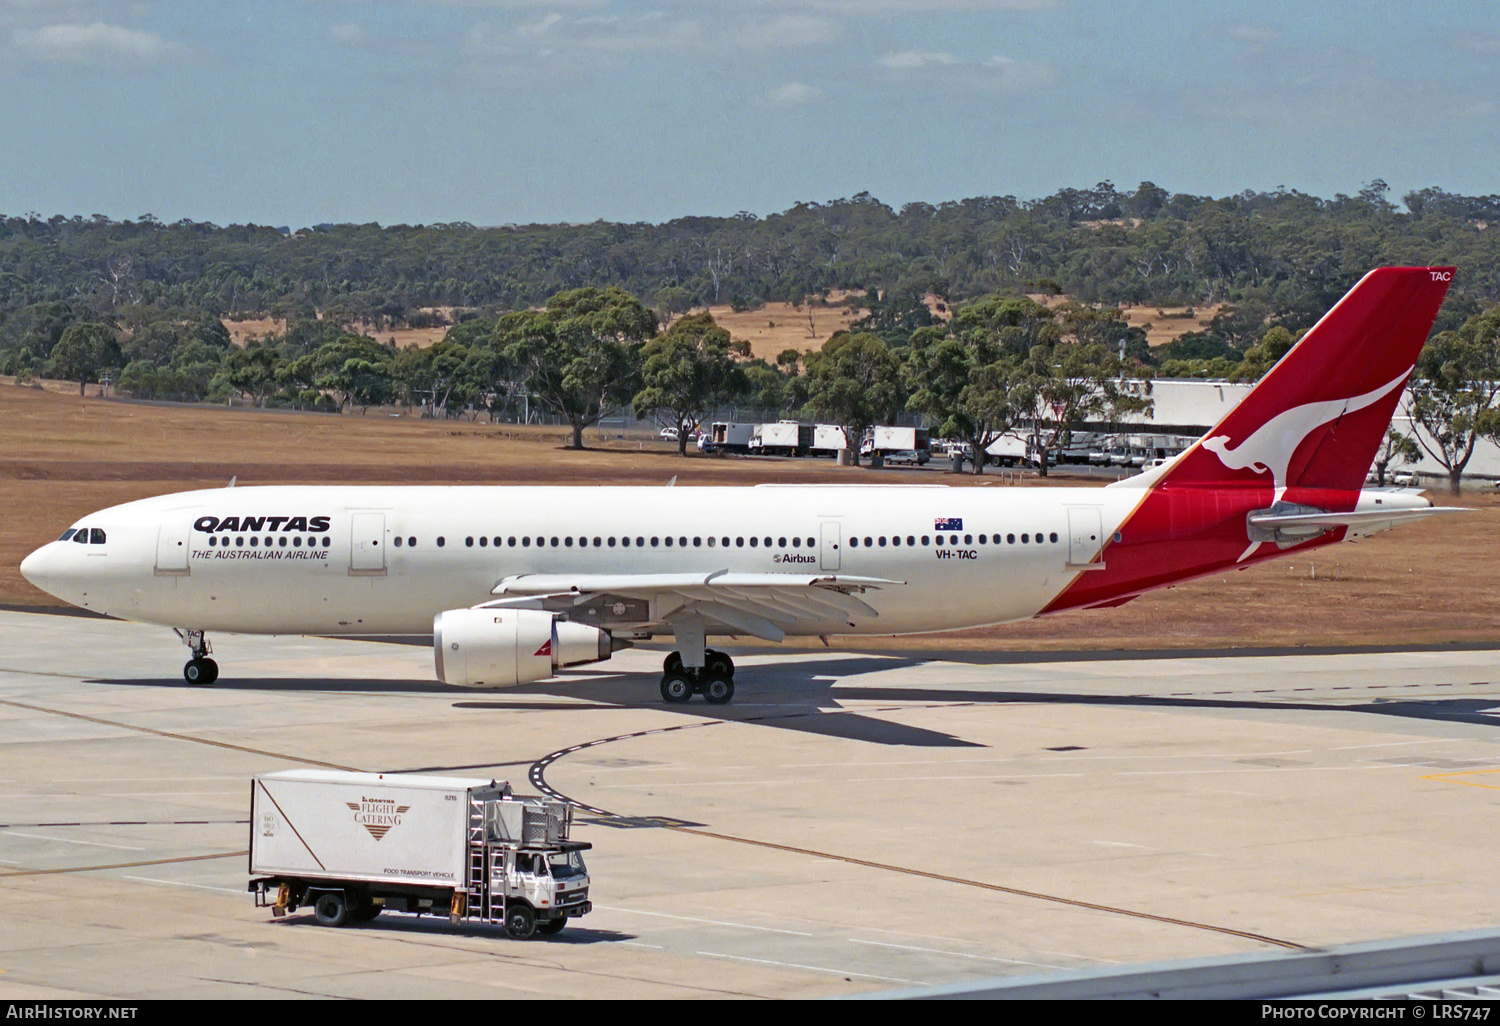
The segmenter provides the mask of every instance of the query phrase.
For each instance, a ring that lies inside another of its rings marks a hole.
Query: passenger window
[[[859,539],[856,537],[852,537],[849,539],[850,547],[859,547]]]
[[[943,536],[937,535],[935,538],[935,544],[938,546],[942,546],[944,542]],[[924,545],[925,543],[925,537],[924,539]]]
[[[552,547],[559,547],[559,540],[557,537],[553,537],[549,540]]]
[[[1059,539],[1057,533],[1054,532],[1049,535],[1049,540],[1053,543],[1057,543]]]
[[[687,546],[687,537],[679,537],[679,543],[682,548]]]
[[[245,538],[242,536],[236,536],[235,541],[236,547],[243,547]]]
[[[394,538],[394,545],[398,548],[402,547],[403,543],[403,539],[399,536]]]
[[[593,539],[593,546],[597,548],[601,546],[601,540],[598,536]]]
[[[564,543],[566,547],[573,547],[573,540],[571,536],[567,536],[569,537],[564,538]]]
[[[925,546],[929,544],[929,536],[921,536],[921,543]]]
[[[780,538],[778,538],[777,543],[778,547],[785,548],[787,545],[787,540],[784,536]]]
[[[408,547],[415,547],[417,543],[417,539],[413,536],[407,538]]]
[[[438,536],[436,540],[437,546],[441,548],[445,546],[445,538],[442,536]]]
[[[531,540],[529,536],[521,538],[521,543],[523,547],[529,547],[531,543]]]
[[[1026,532],[1021,535],[1021,542],[1024,544],[1029,542],[1029,536]]]
[[[665,539],[665,543],[667,547],[672,547],[673,543],[673,539],[668,535]]]
[[[757,547],[758,543],[758,539],[756,537],[752,537],[748,540],[751,547]]]
[[[1007,544],[1015,544],[1015,534],[1007,534],[1006,538]]]

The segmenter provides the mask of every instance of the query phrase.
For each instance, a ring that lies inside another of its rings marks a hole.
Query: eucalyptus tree
[[[813,417],[842,426],[855,465],[859,464],[859,449],[864,436],[874,425],[893,418],[903,407],[905,398],[900,382],[901,363],[881,339],[871,332],[845,332],[836,333],[819,353],[806,353],[808,398],[807,407]]]
[[[746,376],[735,360],[735,346],[727,330],[717,325],[709,312],[677,318],[668,329],[642,346],[641,387],[631,402],[637,419],[654,417],[675,428],[679,455],[685,456],[688,436],[714,408],[731,402],[748,389]]]
[[[1480,437],[1500,438],[1500,412],[1495,409],[1500,390],[1500,304],[1472,316],[1457,330],[1442,332],[1429,340],[1418,360],[1408,394],[1407,413],[1421,430],[1415,433],[1419,445],[1447,471],[1450,493],[1459,493],[1462,476]]]
[[[656,315],[623,289],[586,287],[555,294],[543,310],[514,312],[501,316],[495,328],[495,339],[503,356],[521,370],[525,387],[545,408],[567,420],[572,429],[571,448],[583,449],[583,430],[630,401],[637,389],[641,345],[656,333]]]

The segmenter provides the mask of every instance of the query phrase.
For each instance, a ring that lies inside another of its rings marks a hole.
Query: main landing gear
[[[208,656],[212,649],[202,630],[174,629],[178,636],[190,649],[192,657],[185,665],[183,673],[188,684],[196,686],[208,685],[214,683],[218,676],[218,667],[216,662]]]
[[[728,654],[707,648],[704,652],[704,665],[700,667],[686,667],[681,653],[674,651],[666,657],[660,688],[663,699],[670,704],[686,703],[697,693],[701,693],[709,704],[726,704],[733,698],[734,690],[733,676],[735,667]]]

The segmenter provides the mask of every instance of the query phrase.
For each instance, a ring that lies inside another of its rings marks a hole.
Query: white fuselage
[[[500,580],[522,574],[835,573],[893,582],[860,595],[879,615],[861,622],[805,621],[788,626],[787,634],[892,634],[945,630],[1028,618],[1048,607],[1141,499],[1137,490],[1089,488],[1022,489],[928,486],[767,486],[752,487],[245,487],[183,493],[133,502],[91,514],[74,526],[104,532],[102,543],[52,542],[27,558],[22,570],[36,585],[78,606],[132,620],[207,631],[282,634],[420,634],[430,632],[435,614],[485,603]],[[1077,526],[1091,525],[1083,541]]]

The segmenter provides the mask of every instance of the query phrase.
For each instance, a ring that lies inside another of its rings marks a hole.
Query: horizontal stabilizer
[[[1383,509],[1343,512],[1313,512],[1281,513],[1267,512],[1252,514],[1247,518],[1250,527],[1269,532],[1316,534],[1339,526],[1363,528],[1378,524],[1390,526],[1412,522],[1435,514],[1471,511],[1460,507],[1424,507],[1411,509]]]

